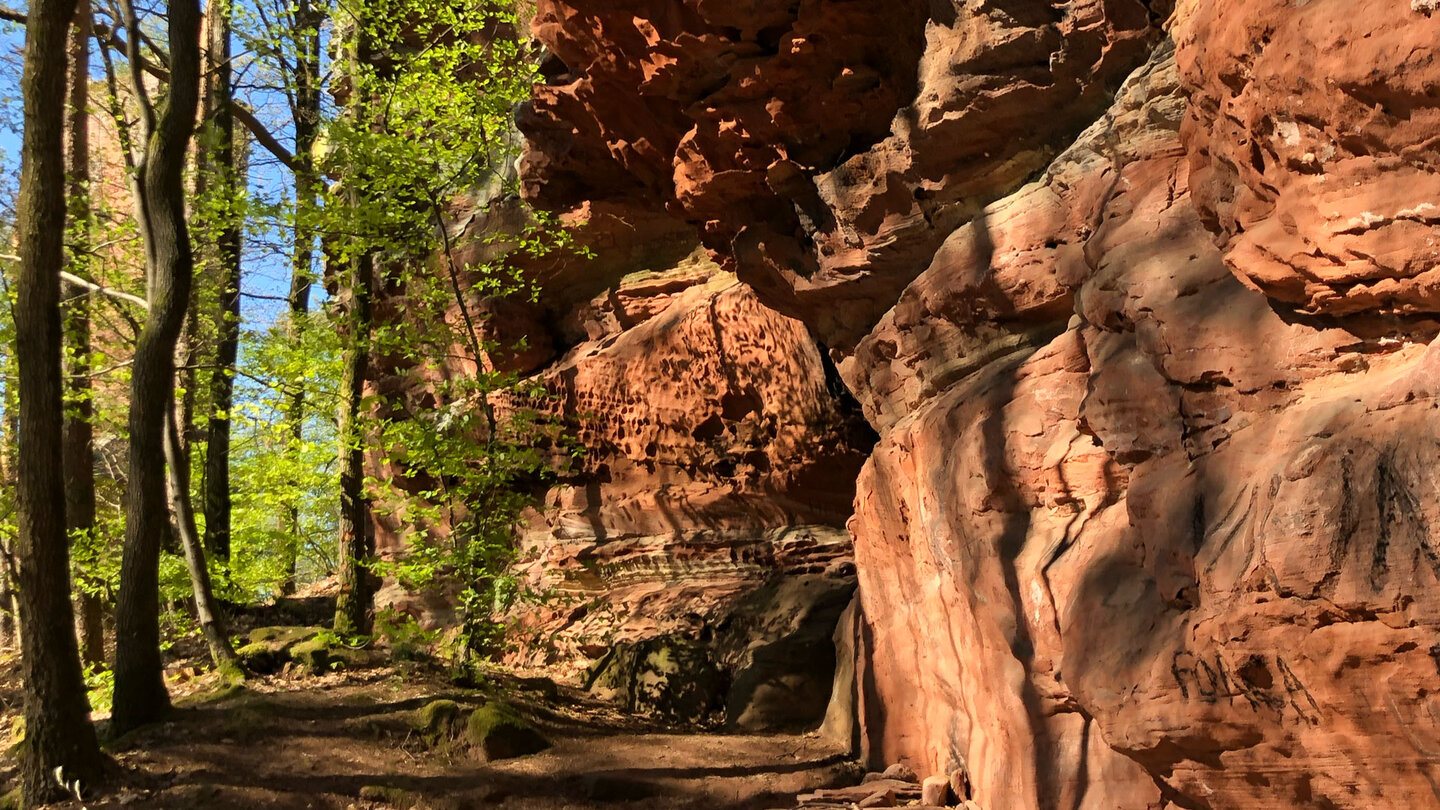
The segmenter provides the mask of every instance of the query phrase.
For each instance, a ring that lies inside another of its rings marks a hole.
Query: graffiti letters
[[[1245,700],[1249,707],[1256,711],[1284,712],[1287,708],[1292,709],[1304,721],[1313,725],[1320,721],[1320,707],[1286,660],[1278,654],[1248,654],[1241,658],[1228,660],[1218,652],[1200,657],[1188,651],[1180,651],[1173,656],[1171,671],[1183,698],[1211,703],[1238,698]]]

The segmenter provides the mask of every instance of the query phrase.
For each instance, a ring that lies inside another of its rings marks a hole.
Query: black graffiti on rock
[[[1250,654],[1237,661],[1227,662],[1218,651],[1206,656],[1198,656],[1188,651],[1180,651],[1173,655],[1171,670],[1183,698],[1211,703],[1242,697],[1253,710],[1283,713],[1288,705],[1306,723],[1313,725],[1320,721],[1320,706],[1284,658],[1277,654]]]

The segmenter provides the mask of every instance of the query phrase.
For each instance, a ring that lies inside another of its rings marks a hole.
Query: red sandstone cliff
[[[1440,267],[1440,14],[1425,0],[1100,1],[654,0],[626,4],[541,0],[534,29],[551,51],[546,85],[521,120],[531,144],[524,171],[529,197],[552,208],[607,207],[685,221],[729,278],[689,287],[636,327],[622,285],[609,288],[619,334],[602,330],[543,373],[580,382],[607,407],[595,429],[609,436],[610,479],[563,497],[560,521],[538,545],[564,557],[565,525],[602,549],[606,520],[640,538],[677,513],[676,538],[721,513],[748,531],[836,521],[833,497],[816,505],[805,469],[839,471],[817,452],[845,401],[822,395],[825,351],[880,440],[860,474],[849,521],[860,591],[847,645],[857,656],[833,718],[854,711],[865,756],[876,763],[904,760],[925,776],[966,768],[981,808],[1359,808],[1436,806],[1440,549],[1437,310]],[[741,340],[747,364],[776,371],[733,424],[724,417],[736,383],[719,361]],[[735,466],[659,459],[696,450],[717,425]],[[664,362],[683,344],[691,382],[719,396],[677,396]],[[700,520],[654,499],[675,474]],[[732,317],[710,342],[696,337],[704,306]],[[782,569],[798,558],[775,542],[763,547]],[[647,378],[606,370],[640,359]],[[668,538],[647,547],[668,560],[678,555]],[[686,415],[645,407],[678,400]]]
[[[539,381],[552,396],[542,400],[586,449],[582,459],[549,488],[522,528],[517,571],[532,597],[514,611],[516,647],[508,663],[566,675],[641,710],[688,722],[720,720],[747,729],[814,727],[827,710],[835,664],[831,634],[855,589],[852,543],[846,530],[859,471],[875,439],[828,358],[803,324],[764,306],[752,290],[706,257],[690,228],[665,214],[632,205],[589,200],[569,217],[590,257],[573,253],[530,269],[541,291],[539,301],[469,301],[489,337],[508,347],[524,337],[523,349],[490,354],[489,362]],[[436,405],[426,374],[407,357],[386,357],[371,382],[376,392],[413,412]],[[518,228],[519,208],[502,201],[461,210],[453,227],[483,235]],[[377,600],[442,625],[453,607],[444,593],[406,593],[392,582]],[[393,515],[375,516],[377,550],[383,558],[405,554],[406,540]],[[392,293],[381,306],[380,318],[404,318],[404,296]],[[491,250],[484,240],[459,239],[467,251]]]

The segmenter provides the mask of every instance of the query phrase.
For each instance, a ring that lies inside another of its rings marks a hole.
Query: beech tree
[[[148,311],[136,345],[131,375],[125,541],[117,602],[117,636],[113,728],[120,733],[160,718],[171,706],[164,682],[160,647],[158,566],[162,543],[170,528],[166,491],[165,442],[173,405],[175,378],[174,354],[190,297],[194,265],[187,220],[184,171],[199,100],[201,68],[200,33],[202,15],[198,0],[169,0],[167,7],[169,54],[168,92],[158,111],[150,100],[133,2],[126,0],[124,7],[132,91],[140,107],[144,151],[135,168],[139,226],[145,243]]]
[[[226,561],[230,558],[232,498],[230,476],[231,412],[234,406],[234,379],[240,339],[242,217],[238,201],[241,191],[237,169],[236,131],[232,109],[231,22],[233,11],[231,0],[210,0],[206,10],[205,87],[196,182],[206,183],[208,220],[205,257],[207,276],[216,286],[214,365],[210,375],[209,410],[205,431],[206,447],[203,483],[204,549],[217,560]]]
[[[342,310],[343,336],[341,398],[337,419],[339,458],[338,593],[333,629],[344,636],[368,633],[371,626],[372,576],[368,566],[374,550],[364,479],[364,387],[369,370],[376,248],[361,230],[343,241],[326,257],[340,266],[344,273],[339,304]],[[375,74],[368,63],[372,33],[370,16],[363,8],[346,27],[342,42],[349,85],[344,123],[338,122],[331,130],[358,136],[381,131],[372,106],[377,89],[364,79]],[[354,214],[364,210],[366,184],[371,178],[371,166],[348,165],[343,168],[343,200],[333,200]]]
[[[90,540],[96,529],[96,497],[94,475],[94,427],[95,407],[92,381],[91,310],[92,290],[82,283],[66,283],[65,324],[67,367],[67,404],[64,430],[67,528],[72,539]],[[92,218],[89,184],[90,180],[89,105],[90,65],[89,48],[92,29],[91,0],[78,0],[69,44],[68,145],[69,273],[83,282],[90,281]],[[103,606],[92,586],[79,589],[81,657],[87,666],[100,666],[105,660]]]
[[[25,723],[21,760],[22,791],[25,802],[32,805],[64,798],[68,785],[93,786],[101,779],[101,757],[88,712],[71,611],[63,461],[62,319],[60,309],[60,276],[64,256],[65,190],[64,116],[66,99],[67,37],[75,6],[74,0],[33,0],[27,25],[22,89],[25,124],[22,142],[20,191],[17,212],[19,263],[15,309],[18,396],[17,559]]]

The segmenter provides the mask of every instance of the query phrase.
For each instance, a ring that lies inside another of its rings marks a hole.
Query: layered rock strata
[[[469,300],[466,305],[498,347],[485,357],[489,365],[526,375],[550,394],[537,400],[584,450],[526,517],[516,570],[529,596],[509,619],[516,625],[510,663],[569,676],[640,711],[682,722],[721,722],[747,729],[814,727],[826,711],[834,665],[831,633],[855,586],[851,542],[843,526],[851,510],[855,481],[874,436],[804,325],[760,304],[754,292],[705,257],[688,229],[663,215],[596,203],[570,214],[588,257],[575,251],[530,269],[542,292],[538,300]],[[404,358],[386,358],[372,385],[383,398],[407,403],[411,411],[464,404],[433,402],[432,369],[415,367]],[[486,242],[464,237],[519,228],[519,209],[501,204],[455,216],[455,242],[486,251]],[[378,601],[440,625],[453,621],[453,593],[407,593],[392,583]],[[406,554],[406,535],[397,515],[376,516],[377,550],[384,559]],[[403,318],[404,297],[394,296],[382,308],[382,318]]]
[[[825,711],[834,659],[829,636],[854,587],[850,539],[841,527],[850,510],[855,478],[872,438],[854,408],[837,395],[838,383],[803,326],[761,305],[752,291],[702,258],[694,257],[671,269],[629,276],[589,306],[609,309],[623,329],[582,342],[540,373],[561,411],[573,418],[586,453],[574,478],[551,492],[522,541],[529,584],[548,601],[524,616],[529,639],[514,660],[532,665],[598,660],[586,678],[626,697],[635,708],[652,708],[680,720],[722,712],[730,724],[753,728],[816,724]],[[678,700],[670,693],[714,668],[721,674],[704,696]],[[643,659],[684,656],[684,665]]]
[[[527,179],[535,199],[562,207],[596,194],[662,206],[696,226],[706,246],[769,306],[800,318],[825,345],[881,440],[860,476],[851,523],[860,591],[843,640],[857,655],[841,667],[864,756],[950,779],[983,808],[1231,808],[1428,806],[1435,803],[1440,551],[1436,544],[1437,390],[1436,199],[1440,20],[1431,4],[1398,0],[1181,4],[994,2],[745,4],[749,27],[702,0],[654,0],[622,14],[595,2],[541,2],[536,30],[557,58],[526,122],[532,137]],[[866,112],[824,119],[857,97]],[[827,20],[847,21],[848,37],[823,30]],[[794,113],[797,86],[817,105]],[[888,131],[876,122],[895,99]],[[600,181],[630,171],[632,185]]]

